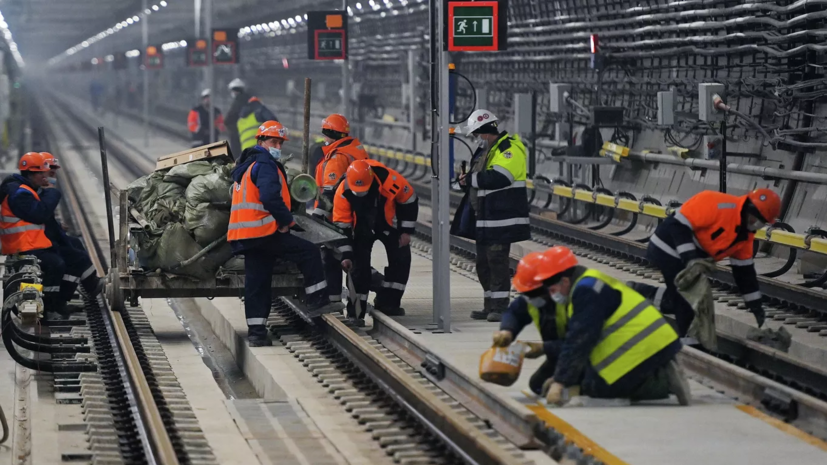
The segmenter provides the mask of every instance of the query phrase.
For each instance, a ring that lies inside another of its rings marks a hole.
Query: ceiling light
[[[159,11],[160,8],[156,5],[154,5],[151,7],[153,11]]]
[[[166,1],[162,0],[160,3],[161,8],[162,7],[166,7],[168,5]]]
[[[301,22],[302,20],[302,16],[298,15],[295,18],[296,22]]]

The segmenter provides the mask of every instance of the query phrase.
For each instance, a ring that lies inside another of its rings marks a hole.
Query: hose
[[[614,218],[615,212],[615,208],[608,208],[601,206],[593,206],[593,210],[595,211],[595,215],[606,213],[606,219],[597,225],[589,226],[589,230],[599,230],[604,228],[610,224]],[[599,194],[614,196],[614,194],[610,190],[601,187],[594,190]]]
[[[809,288],[816,287],[820,287],[827,283],[827,269],[821,275],[821,276],[813,280],[805,281],[802,283],[800,283],[801,286]],[[827,238],[827,231],[815,228],[808,230],[808,234],[812,236],[817,236],[823,238]]]
[[[93,363],[80,363],[76,362],[58,363],[47,361],[33,360],[23,356],[19,353],[13,342],[13,331],[7,330],[2,330],[2,340],[9,354],[15,362],[26,368],[36,371],[53,373],[92,372],[97,371],[97,365]],[[8,308],[4,308],[0,317],[0,326],[6,328],[10,325],[14,325],[11,316],[11,310]]]
[[[790,246],[787,262],[778,269],[773,271],[760,274],[763,276],[773,278],[783,275],[792,268],[795,263],[797,256],[797,249]],[[795,233],[794,229],[790,224],[779,222],[773,224],[770,230],[779,229],[791,233]],[[755,257],[759,249],[759,241],[753,241],[753,257]]]
[[[638,213],[632,213],[632,217],[627,227],[620,231],[610,233],[611,235],[616,236],[622,236],[632,231],[636,227],[638,220]],[[622,198],[635,201],[637,200],[633,194],[623,191],[622,191],[617,194],[617,198]]]

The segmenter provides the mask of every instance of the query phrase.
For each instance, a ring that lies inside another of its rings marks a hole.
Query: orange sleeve
[[[401,184],[400,188],[395,197],[396,202],[402,204],[406,204],[411,202],[414,197],[415,199],[415,193],[413,188],[406,178],[399,175],[400,178],[399,183]]]
[[[200,129],[200,120],[198,112],[194,109],[189,112],[188,117],[188,128],[191,133],[197,133]]]
[[[345,174],[350,164],[350,159],[346,154],[337,153],[330,158],[325,165],[323,180],[322,189],[328,191],[335,189],[338,182]]]
[[[353,222],[353,216],[350,203],[344,195],[345,187],[344,183],[341,183],[337,189],[334,198],[332,221],[338,227],[346,229],[352,228]]]

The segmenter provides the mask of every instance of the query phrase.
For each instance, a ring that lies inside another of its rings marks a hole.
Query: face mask
[[[367,195],[369,191],[359,192],[352,191],[353,194],[358,197],[363,197]]]
[[[543,308],[547,306],[550,302],[549,295],[545,295],[526,299],[528,303],[538,308]]]
[[[329,146],[331,143],[332,142],[326,141],[324,143],[325,146]]]
[[[567,303],[567,297],[561,293],[557,292],[551,294],[551,298],[556,304],[560,304],[562,305]]]
[[[273,159],[278,160],[280,159],[281,155],[281,149],[273,147],[269,147],[269,152]]]
[[[56,178],[55,178],[49,177],[51,178],[47,178],[48,183],[54,186],[54,184],[55,186],[57,181]]]
[[[756,221],[748,223],[747,228],[750,232],[755,232],[759,230],[764,227],[766,223],[760,220],[756,220]]]

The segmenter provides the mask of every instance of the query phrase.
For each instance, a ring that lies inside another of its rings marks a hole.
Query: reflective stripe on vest
[[[48,248],[52,246],[52,242],[45,236],[45,225],[40,225],[27,222],[20,219],[13,214],[9,205],[9,196],[7,196],[0,205],[0,246],[3,254],[12,254]],[[36,200],[40,201],[40,198],[36,191],[30,187],[25,185],[20,185],[20,187],[30,192]]]
[[[580,276],[572,286],[568,306],[556,305],[556,318],[558,335],[562,338],[565,334],[567,322],[575,312],[571,300],[576,285],[584,278],[590,277],[596,278],[599,285],[607,285],[621,293],[621,304],[605,322],[600,339],[590,354],[590,361],[595,370],[610,386],[640,364],[678,339],[678,335],[653,305],[638,293],[621,282],[596,270],[589,269]],[[539,310],[529,305],[529,312],[539,326]]]
[[[239,119],[237,123],[237,127],[239,135],[239,138],[242,150],[256,145],[256,135],[261,122],[258,121],[256,117],[256,112],[252,112],[251,114]]]
[[[259,189],[251,179],[252,170],[257,162],[253,162],[243,176],[240,183],[235,183],[233,187],[233,195],[230,222],[228,228],[228,241],[248,239],[263,237],[274,234],[279,227],[274,218],[266,209],[261,202]],[[278,170],[282,188],[282,198],[289,209],[291,205],[287,183],[282,171]]]

